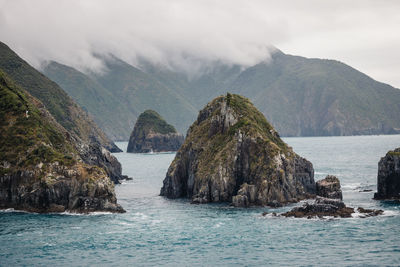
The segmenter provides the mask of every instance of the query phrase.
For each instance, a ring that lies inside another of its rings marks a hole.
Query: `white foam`
[[[83,213],[79,213],[67,211],[59,213],[53,213],[51,214],[56,214],[72,216],[91,216],[106,215],[110,215],[114,213],[110,212],[95,212]]]

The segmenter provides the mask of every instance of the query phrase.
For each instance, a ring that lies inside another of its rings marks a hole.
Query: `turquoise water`
[[[400,205],[372,200],[373,192],[361,193],[362,189],[376,189],[377,162],[388,150],[400,146],[400,135],[386,136],[285,138],[286,142],[299,154],[313,162],[317,179],[324,178],[327,173],[336,175],[341,179],[345,203],[350,206],[385,209],[384,216],[369,218],[330,219],[292,219],[260,215],[263,211],[278,212],[287,210],[294,206],[277,209],[259,208],[242,209],[232,208],[225,204],[193,205],[185,200],[168,200],[158,196],[164,175],[175,154],[133,154],[121,153],[115,154],[122,164],[124,173],[135,178],[116,187],[119,202],[128,212],[124,214],[100,214],[86,215],[52,214],[46,215],[7,211],[0,212],[0,266],[31,265],[57,266],[62,265],[74,266],[103,265],[121,266],[163,265],[185,266],[216,265],[220,266],[235,265],[282,265],[331,266],[400,265]],[[127,143],[118,143],[119,147],[126,148]]]

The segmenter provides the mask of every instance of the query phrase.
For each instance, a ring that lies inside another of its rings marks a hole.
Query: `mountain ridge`
[[[246,68],[236,65],[226,65],[218,63],[202,75],[189,78],[187,75],[149,62],[141,62],[140,69],[130,66],[141,73],[140,77],[145,81],[149,78],[153,81],[146,84],[162,84],[163,87],[152,88],[156,91],[163,90],[165,94],[180,95],[179,102],[186,102],[191,108],[183,108],[167,98],[150,103],[157,108],[162,100],[166,106],[173,106],[174,110],[169,110],[167,117],[162,111],[156,110],[177,127],[180,132],[184,132],[189,126],[188,122],[196,117],[196,112],[211,99],[227,92],[241,94],[251,99],[257,107],[283,136],[321,136],[342,135],[391,134],[400,133],[400,118],[396,115],[400,113],[400,90],[388,85],[374,80],[370,77],[341,62],[334,60],[311,58],[289,55],[277,50],[272,56],[270,62],[263,62]],[[130,90],[139,90],[146,91],[145,87],[141,88],[140,81],[131,78],[130,83],[134,85]],[[103,87],[110,87],[113,80],[104,76],[96,79],[103,80]],[[119,99],[125,101],[128,95],[133,93],[120,91]],[[136,94],[136,101],[144,100],[149,103],[149,97]],[[139,105],[134,102],[123,102],[132,109]],[[136,119],[139,111],[132,111],[132,120]],[[120,68],[127,68],[129,64],[125,62]],[[125,90],[129,91],[129,83],[125,84]],[[183,112],[186,117],[177,119]],[[114,126],[112,131],[119,132]],[[124,140],[129,138],[124,134]],[[172,121],[169,117],[176,117]]]

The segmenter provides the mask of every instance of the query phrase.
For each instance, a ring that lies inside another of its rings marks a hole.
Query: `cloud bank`
[[[102,62],[94,54],[112,54],[132,64],[136,64],[139,58],[175,68],[188,69],[205,62],[219,61],[225,63],[249,66],[268,59],[274,45],[287,53],[311,57],[317,57],[338,59],[359,69],[376,78],[400,87],[400,79],[398,75],[400,68],[400,37],[398,33],[400,26],[399,1],[277,1],[247,0],[150,0],[143,1],[129,0],[56,0],[0,0],[0,40],[6,43],[30,63],[38,68],[44,60],[54,60],[84,70],[102,70]]]

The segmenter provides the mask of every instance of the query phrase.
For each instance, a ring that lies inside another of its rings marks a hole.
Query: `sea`
[[[400,135],[383,135],[377,136],[323,137],[283,138],[293,148],[295,152],[311,161],[314,165],[316,181],[329,174],[337,176],[341,181],[344,201],[347,206],[380,209],[385,210],[382,216],[363,218],[357,213],[351,218],[298,219],[271,216],[272,212],[280,213],[288,210],[301,203],[275,209],[266,207],[235,208],[224,203],[195,205],[184,199],[172,200],[158,196],[167,170],[174,157],[174,153],[132,154],[123,152],[114,154],[122,164],[123,173],[134,179],[116,186],[117,201],[127,210],[125,214],[98,213],[79,215],[67,213],[57,214],[38,214],[6,210],[0,211],[0,266],[400,266],[400,205],[394,202],[376,201],[372,199],[376,190],[378,161],[390,150],[400,146]],[[128,142],[118,142],[118,146],[125,150]],[[263,211],[271,214],[262,216]]]

